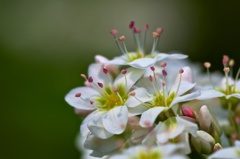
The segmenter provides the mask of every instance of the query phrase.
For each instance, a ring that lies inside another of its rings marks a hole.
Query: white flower
[[[235,146],[233,147],[221,148],[223,149],[218,150],[207,158],[210,159],[239,159],[240,157],[240,146],[239,141],[235,141]]]
[[[144,69],[148,67],[152,66],[159,61],[165,59],[165,58],[172,59],[182,59],[187,58],[187,55],[179,54],[172,54],[160,53],[156,51],[157,45],[161,35],[163,31],[162,28],[158,28],[153,34],[154,41],[152,49],[150,53],[146,55],[145,46],[145,37],[148,29],[148,25],[146,25],[143,41],[141,41],[140,36],[141,30],[137,28],[134,25],[134,24],[133,20],[130,24],[130,29],[132,29],[135,43],[136,43],[137,51],[135,52],[128,52],[124,42],[126,37],[122,36],[118,38],[116,37],[117,33],[117,30],[113,29],[111,32],[112,36],[113,35],[117,45],[119,49],[123,55],[115,58],[107,63],[108,64],[123,65],[128,65],[135,68]],[[123,45],[123,48],[120,44],[120,41]]]
[[[154,147],[150,147],[142,145],[131,147],[128,149],[124,150],[122,154],[116,155],[109,158],[110,159],[187,159],[187,157],[180,154],[178,154],[175,152],[179,149],[177,145],[169,144],[166,145],[158,146]]]
[[[173,143],[181,145],[184,145],[180,147],[181,151],[185,154],[189,154],[191,151],[189,141],[189,133],[195,137],[198,129],[198,127],[196,124],[186,120],[178,116],[175,117],[171,117],[169,118],[163,122],[159,122],[159,124],[154,128],[152,132],[147,135],[147,136],[143,141],[144,144],[151,145],[156,144],[156,143],[160,145],[168,143]]]
[[[240,80],[237,81],[232,79],[231,77],[225,78],[227,77],[224,77],[219,85],[213,89],[205,89],[201,90],[201,96],[200,96],[196,99],[201,100],[205,100],[215,98],[222,97],[226,97],[224,98],[228,99],[232,97],[235,97],[239,99],[240,99]]]
[[[188,92],[194,88],[195,84],[191,82],[190,77],[191,73],[191,69],[188,67],[184,67],[181,71],[177,77],[175,82],[171,88],[169,87],[169,83],[165,83],[164,79],[159,79],[155,74],[148,79],[144,79],[137,84],[145,88],[137,88],[134,92],[134,96],[130,97],[130,99],[126,102],[129,108],[129,110],[132,115],[136,115],[141,114],[140,125],[143,127],[151,127],[160,113],[169,109],[174,105],[178,103],[183,102],[189,101],[194,99],[201,94],[197,91],[193,92]]]
[[[89,78],[87,79],[85,75],[81,75],[91,84],[87,87],[79,87],[72,90],[66,95],[65,99],[69,104],[75,108],[79,109],[88,110],[94,110],[83,120],[81,127],[81,131],[82,135],[87,135],[89,132],[89,130],[98,137],[103,139],[111,137],[114,134],[121,134],[125,130],[128,119],[128,110],[126,104],[125,104],[128,100],[128,93],[132,87],[135,82],[142,76],[143,70],[132,68],[125,70],[124,74],[120,74],[114,81],[108,72],[108,69],[100,64],[91,64],[89,68]]]
[[[198,97],[199,100],[204,100],[208,99],[221,97],[225,97],[226,100],[229,100],[230,98],[234,100],[234,98],[236,99],[240,99],[240,80],[238,80],[238,78],[240,74],[240,68],[238,71],[235,79],[232,78],[232,71],[229,67],[230,67],[232,68],[233,64],[234,63],[230,64],[229,57],[226,55],[224,55],[223,58],[223,64],[224,66],[223,70],[225,74],[225,75],[222,79],[219,85],[211,89],[205,89],[201,90],[201,96]],[[207,67],[207,69],[210,67],[210,63],[209,62],[209,67]],[[228,68],[228,64],[229,66]]]

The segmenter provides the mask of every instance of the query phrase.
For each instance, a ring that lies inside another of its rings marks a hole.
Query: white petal
[[[123,54],[122,56],[116,57],[113,59],[107,62],[107,64],[121,65],[127,65],[126,61],[124,60],[125,56]]]
[[[240,140],[235,140],[234,143],[235,146],[240,148]]]
[[[152,98],[145,88],[138,88],[133,91],[134,93],[135,91],[135,96],[130,96],[126,102],[125,104],[129,107],[135,107],[145,102],[151,101],[152,99]]]
[[[239,91],[240,87],[240,81],[239,79],[236,83],[236,87]]]
[[[89,87],[79,87],[72,89],[65,97],[65,101],[70,105],[78,109],[91,110],[95,109],[96,108],[92,106],[94,105],[91,105],[89,101],[91,97],[98,95],[99,93],[93,89]],[[81,98],[78,97],[75,97],[76,93],[81,93],[82,95],[81,97],[86,100],[82,100]]]
[[[96,55],[95,58],[95,62],[98,63],[103,63],[101,64],[108,62],[109,60],[105,57],[101,55]]]
[[[235,94],[227,95],[226,98],[229,99],[231,97],[235,97],[239,99],[240,99],[240,93],[233,93]]]
[[[80,129],[82,137],[83,136],[87,136],[90,131],[89,130],[87,126],[88,122],[91,120],[92,120],[93,117],[99,113],[96,111],[93,112],[86,117],[81,124]]]
[[[184,59],[188,57],[187,55],[181,54],[168,54],[170,55],[166,58],[171,59]]]
[[[196,136],[198,130],[198,126],[196,124],[182,118],[178,116],[176,117],[178,124],[178,125],[182,125],[186,128],[184,130],[194,136]]]
[[[131,108],[132,107],[128,108],[129,114],[130,116],[134,116],[139,115],[148,110],[149,109],[146,105],[142,104],[138,105],[138,106]]]
[[[181,95],[185,93],[191,89],[195,86],[195,83],[191,83],[186,81],[182,81],[180,84],[177,94],[177,96]],[[179,83],[175,83],[172,87],[170,92],[176,92],[178,87]]]
[[[103,120],[103,124],[106,130],[114,134],[120,134],[125,130],[128,119],[128,111],[127,106],[118,106],[120,107],[116,107],[110,110],[104,115]]]
[[[217,151],[208,157],[208,159],[238,159],[240,158],[239,151],[240,153],[240,148],[234,147],[230,147],[228,148],[224,148]]]
[[[127,88],[126,87],[127,91],[136,83],[143,74],[144,72],[144,70],[133,68],[129,68],[128,67],[127,72],[125,75],[121,74],[116,78],[114,82],[114,86],[120,85],[120,84],[124,86],[125,86],[126,84]]]
[[[118,150],[124,143],[123,139],[121,137],[117,136],[113,136],[107,139],[101,139],[96,137],[95,135],[91,134],[89,135],[88,135],[84,143],[84,148],[87,149],[93,150],[98,152],[99,153],[105,153],[105,155],[110,152],[112,152]]]
[[[113,136],[113,134],[109,132],[104,128],[102,119],[105,113],[101,112],[97,112],[94,116],[95,117],[93,117],[89,120],[87,124],[88,128],[93,134],[99,138],[104,139],[106,139],[112,136]]]
[[[104,85],[108,85],[106,84],[112,83],[112,79],[111,76],[106,75],[103,71],[102,66],[102,64],[98,63],[93,63],[95,64],[91,64],[88,69],[88,73],[89,77],[92,77],[93,78],[93,82],[95,83],[99,82],[103,84]]]
[[[127,155],[121,154],[123,155],[116,155],[109,158],[110,159],[128,159],[130,157]]]
[[[172,105],[182,102],[190,101],[196,99],[198,96],[199,98],[200,92],[201,91],[197,91],[181,96],[175,98],[170,105],[170,106],[174,106]]]
[[[152,108],[144,112],[141,117],[139,124],[143,127],[151,127],[154,123],[157,117],[160,113],[166,109],[169,109],[166,107],[154,107],[156,108]]]
[[[141,59],[137,59],[129,63],[128,64],[133,67],[140,69],[144,69],[151,66],[155,64],[157,59],[155,58],[139,58]]]
[[[210,89],[212,90],[202,90],[200,91],[201,93],[202,94],[195,99],[200,100],[205,100],[215,98],[221,97],[226,95],[224,94],[223,93],[216,90]]]
[[[170,54],[162,53],[157,53],[157,55],[155,57],[157,60],[158,61],[162,60],[170,56],[168,55]]]

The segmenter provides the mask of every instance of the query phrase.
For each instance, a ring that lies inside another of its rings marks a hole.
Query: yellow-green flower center
[[[150,54],[151,55],[141,54],[140,51],[137,51],[137,53],[127,53],[127,57],[126,61],[129,62],[131,62],[137,59],[144,58],[145,57],[154,58],[154,55]]]
[[[115,92],[111,87],[108,86],[104,87],[104,92],[102,96],[100,97],[95,98],[96,103],[97,101],[97,106],[100,111],[107,111],[115,107],[124,105],[124,104],[128,97],[125,87],[123,85],[119,85],[115,88],[119,91]]]
[[[175,93],[174,92],[168,95],[169,96],[164,96],[163,93],[157,93],[154,98],[153,101],[153,106],[158,106],[169,107],[175,97]]]
[[[150,151],[140,151],[137,156],[132,158],[133,159],[161,159],[162,157],[161,153],[157,150],[152,150]]]
[[[217,90],[225,94],[226,95],[228,95],[236,93],[240,93],[240,90],[237,90],[233,84],[231,85],[227,85],[225,89],[220,88],[216,88]]]

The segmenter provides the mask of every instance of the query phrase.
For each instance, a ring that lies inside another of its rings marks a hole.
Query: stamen
[[[132,91],[127,95],[132,96],[138,101],[142,104],[147,107],[150,107],[150,104],[145,103],[139,99],[135,96],[137,94],[133,91]]]
[[[159,65],[164,68],[165,67],[167,66],[167,63],[165,62],[163,62]]]
[[[159,37],[159,33],[155,32],[153,32],[153,37],[154,39],[151,53],[152,55],[154,53],[157,45],[157,41],[159,40],[157,40]]]
[[[111,34],[115,36],[118,32],[117,31],[116,29],[112,29],[110,32]]]
[[[119,93],[117,88],[115,88],[113,89],[114,93],[116,93],[119,98],[122,104],[123,102],[123,100]]]
[[[166,82],[164,81],[162,81],[161,85],[162,83],[162,90],[164,99],[164,103],[166,107],[167,105],[167,101],[166,103],[167,96],[166,98],[165,90]],[[167,89],[166,88],[166,90],[167,90]]]
[[[149,75],[149,79],[152,83],[153,79],[152,75]]]
[[[223,55],[223,59],[222,62],[225,68],[226,66],[227,68],[227,65],[229,58],[227,55]]]
[[[120,72],[124,75],[125,75],[125,87],[127,90],[127,76],[126,78],[127,69],[126,71],[125,69]]]
[[[81,93],[77,93],[76,92],[75,97],[81,97]]]
[[[178,92],[180,87],[182,77],[182,73],[184,73],[184,71],[185,70],[181,69],[179,71],[180,76],[179,77],[179,81],[177,89],[175,93],[176,93],[176,96]]]
[[[94,102],[95,101],[90,100],[90,101],[91,106]]]
[[[97,83],[99,87],[103,88],[103,84],[99,82]]]
[[[155,67],[153,66],[152,66],[149,68],[153,71],[155,71]]]
[[[85,74],[80,74],[81,78],[82,76],[86,81],[87,79]]]
[[[223,71],[225,72],[226,84],[226,90],[228,95],[229,93],[229,89],[228,88],[229,84],[228,79],[228,73],[230,72],[230,68],[228,67],[224,67]]]
[[[152,55],[154,53],[157,47],[159,40],[161,33],[162,35],[163,29],[161,28],[157,28],[156,32],[153,32],[153,35],[154,41],[151,53]]]
[[[111,33],[114,37],[115,43],[116,41],[117,46],[122,54],[126,54],[125,53],[119,43],[116,36],[117,32],[118,31],[114,29],[110,31],[110,35]]]
[[[143,51],[145,49],[146,43],[146,38],[147,32],[149,29],[149,25],[147,24],[145,25],[145,29],[143,41],[142,47],[143,45]]]
[[[126,74],[127,73],[127,69],[126,71],[125,69],[121,71],[122,74]]]
[[[132,29],[133,29],[135,22],[133,21],[131,21],[129,25],[129,28]]]
[[[203,64],[204,66],[207,70],[207,75],[209,79],[209,83],[212,84],[212,82],[209,69],[211,67],[211,63],[207,62],[206,62]]]
[[[105,65],[104,67],[103,65],[103,70],[104,74],[108,74],[108,70]]]
[[[144,54],[141,46],[140,39],[140,34],[138,34],[142,31],[141,30],[136,28],[137,27],[133,27],[133,35],[135,43],[137,47],[137,52],[139,52],[143,57]]]
[[[229,63],[230,71],[230,77],[233,77],[233,68],[235,61],[234,63],[234,59],[230,59],[228,65]]]
[[[127,95],[131,96],[135,96],[136,93],[133,91],[132,91]]]
[[[163,31],[163,28],[160,27],[156,29],[156,32],[160,34],[161,35]]]
[[[91,77],[89,77],[88,80],[89,83],[92,83],[93,82],[93,78]]]
[[[117,39],[122,42],[124,49],[125,53],[128,55],[129,59],[130,59],[127,49],[126,45],[124,41],[125,41],[125,36],[122,36]]]
[[[162,73],[165,78],[167,75],[167,73],[165,69],[164,70],[163,68]]]

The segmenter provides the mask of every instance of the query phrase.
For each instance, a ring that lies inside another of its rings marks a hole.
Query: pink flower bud
[[[183,116],[187,116],[193,118],[195,118],[195,113],[192,109],[185,106],[182,106],[181,109]]]

